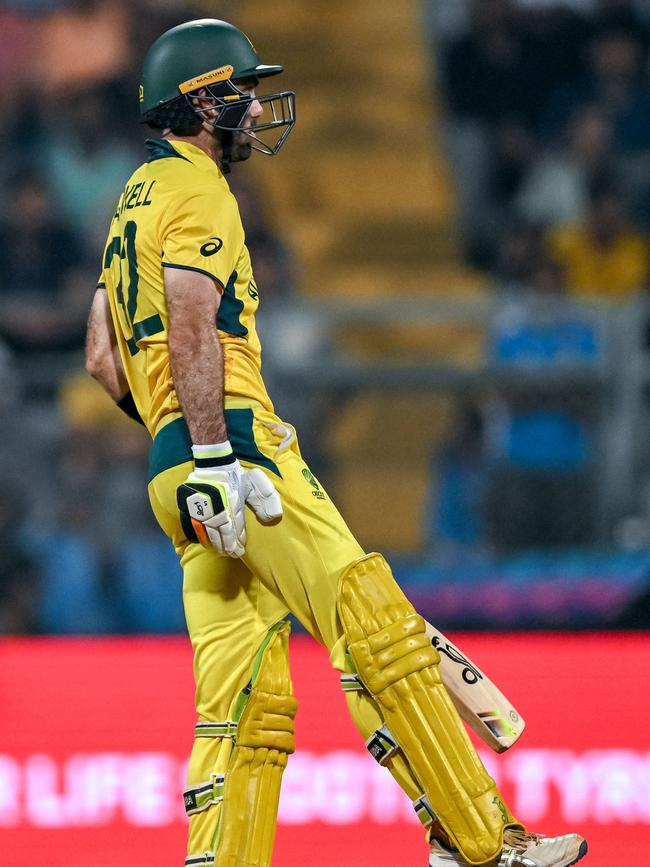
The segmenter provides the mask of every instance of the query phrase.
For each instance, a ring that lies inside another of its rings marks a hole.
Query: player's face
[[[257,85],[257,79],[252,79],[241,82],[237,82],[237,88],[254,98],[253,99],[242,124],[243,129],[251,129],[256,125],[257,121],[262,115],[264,110],[261,104],[255,97],[255,89]],[[238,132],[233,135],[233,140],[231,154],[231,161],[243,161],[249,158],[252,152],[251,139],[244,133]]]

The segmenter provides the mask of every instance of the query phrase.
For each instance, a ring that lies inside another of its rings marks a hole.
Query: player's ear
[[[208,95],[208,91],[202,87],[192,99],[192,104],[201,110],[208,117],[213,117],[216,115],[217,111],[214,105],[214,99]]]

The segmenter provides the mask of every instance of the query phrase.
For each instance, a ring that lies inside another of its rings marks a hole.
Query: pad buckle
[[[185,867],[204,867],[204,865],[215,865],[215,853],[207,851],[199,855],[190,855],[185,860]]]
[[[341,674],[340,681],[343,692],[364,691],[365,688],[357,674],[347,673],[349,674]]]
[[[393,737],[387,726],[383,725],[381,728],[374,732],[366,742],[366,747],[375,760],[381,765],[386,765],[390,758],[399,750],[399,746]]]
[[[432,808],[426,795],[422,794],[419,798],[412,802],[417,816],[417,817],[426,828],[439,819]]]
[[[183,794],[185,809],[188,816],[201,812],[210,806],[222,801],[225,783],[225,775],[221,774],[213,773],[208,782],[196,784],[184,790]]]
[[[234,737],[237,731],[238,723],[231,720],[227,720],[222,722],[202,721],[197,722],[195,726],[195,737],[217,737],[221,738],[228,737]]]

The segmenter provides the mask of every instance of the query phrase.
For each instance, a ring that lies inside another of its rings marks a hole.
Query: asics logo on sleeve
[[[215,236],[211,236],[210,240],[202,245],[200,248],[200,253],[206,257],[213,255],[219,251],[223,247],[223,242],[221,238]]]

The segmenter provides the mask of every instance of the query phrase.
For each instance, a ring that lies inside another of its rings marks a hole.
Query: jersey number
[[[137,224],[131,220],[126,222],[123,233],[123,237],[117,236],[113,237],[106,250],[104,262],[104,268],[109,268],[115,255],[120,255],[120,278],[116,290],[117,299],[124,311],[128,322],[131,328],[131,336],[126,338],[127,345],[131,356],[135,356],[140,350],[137,342],[143,338],[154,335],[164,330],[163,322],[158,314],[136,322],[135,318],[137,309],[139,280],[136,247]],[[126,298],[123,290],[126,283]]]

